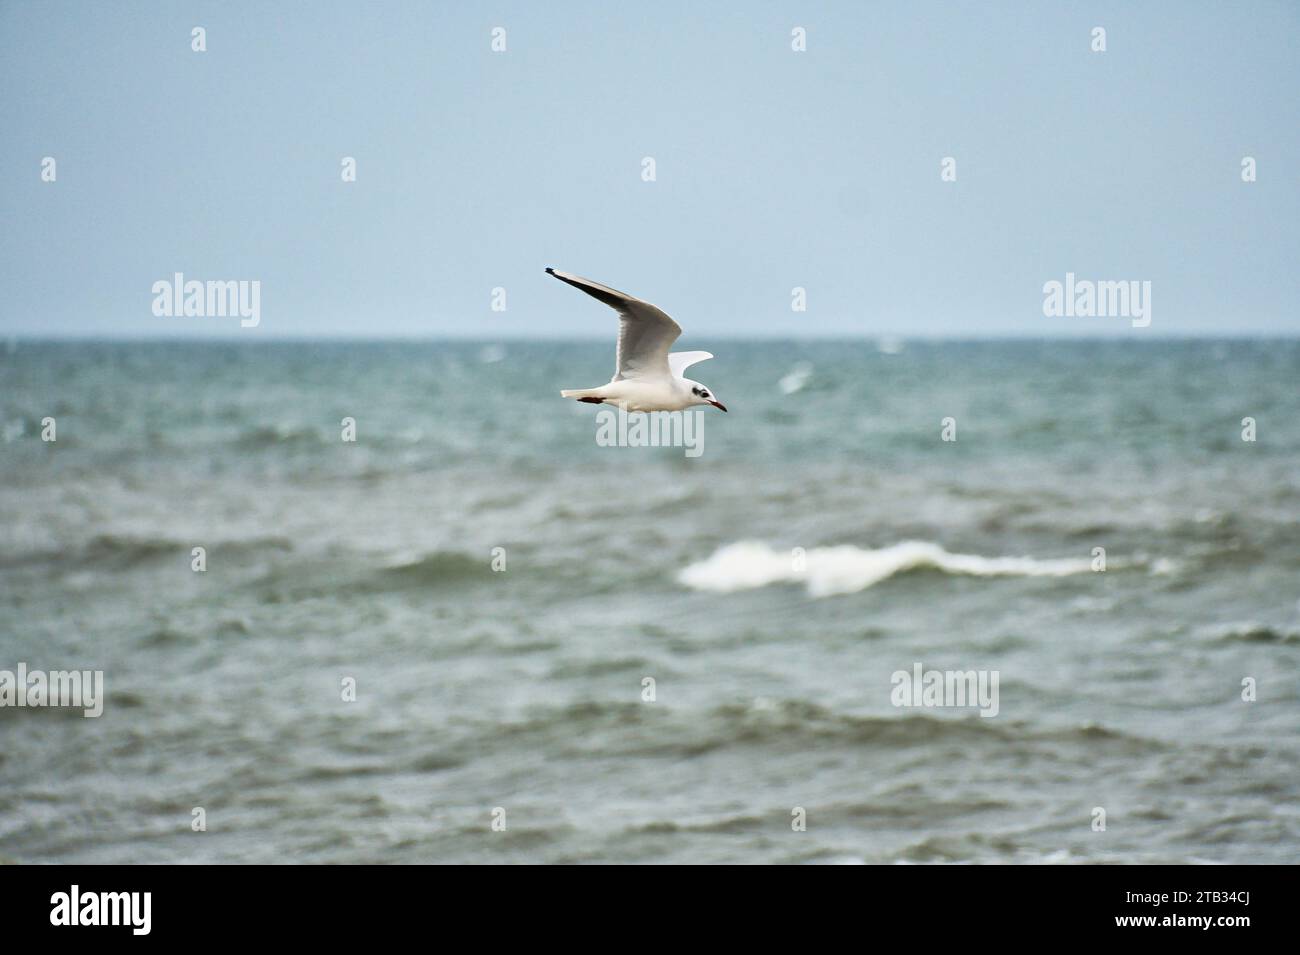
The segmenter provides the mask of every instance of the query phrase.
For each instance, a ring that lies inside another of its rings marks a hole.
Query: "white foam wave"
[[[812,374],[813,366],[807,362],[799,362],[784,376],[778,382],[780,390],[787,395],[796,393],[804,388]]]
[[[814,598],[862,591],[896,574],[919,568],[931,568],[947,573],[986,577],[1001,576],[1062,576],[1091,572],[1091,561],[1086,558],[985,557],[978,555],[950,553],[937,544],[921,541],[907,541],[875,550],[846,545],[806,550],[778,550],[758,541],[741,541],[722,547],[708,558],[681,569],[677,579],[686,586],[700,591],[727,592],[758,588],[779,583],[803,583]]]

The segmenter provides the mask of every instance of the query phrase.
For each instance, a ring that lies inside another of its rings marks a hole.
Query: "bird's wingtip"
[[[550,275],[554,275],[554,271],[553,267],[546,267],[545,272]]]

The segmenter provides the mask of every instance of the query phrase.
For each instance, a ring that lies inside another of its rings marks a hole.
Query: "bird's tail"
[[[600,397],[599,393],[600,389],[580,389],[576,390],[561,390],[560,395],[565,398],[569,398],[580,399],[594,397]]]

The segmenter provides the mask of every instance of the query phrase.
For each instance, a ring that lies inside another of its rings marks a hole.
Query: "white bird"
[[[584,402],[620,405],[630,412],[676,411],[696,405],[711,405],[725,412],[727,408],[701,383],[683,377],[682,372],[691,365],[713,357],[710,353],[702,351],[669,353],[669,348],[683,331],[672,318],[654,305],[582,277],[548,268],[547,273],[614,308],[620,315],[615,374],[609,383],[597,388],[561,391],[561,396]]]

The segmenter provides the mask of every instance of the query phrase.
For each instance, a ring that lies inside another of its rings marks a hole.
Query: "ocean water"
[[[731,410],[701,410],[702,449],[599,446],[595,408],[559,399],[559,388],[598,385],[613,365],[608,343],[13,343],[0,350],[0,668],[102,669],[107,699],[98,720],[68,709],[0,707],[0,858],[14,862],[1295,863],[1300,835],[1300,342],[1116,342],[830,343],[691,342],[720,356],[692,369]],[[997,715],[969,706],[895,706],[893,674],[916,667],[998,674]],[[192,547],[206,548],[206,571],[191,570]],[[43,418],[55,418],[57,441],[41,441]],[[341,440],[342,418],[356,419],[356,441]],[[941,440],[942,419],[955,419],[956,441]],[[1256,420],[1256,441],[1241,440],[1244,417]],[[194,808],[204,808],[207,831],[191,831]]]

